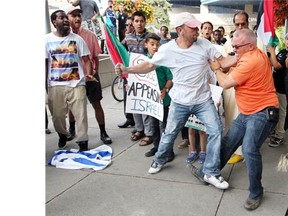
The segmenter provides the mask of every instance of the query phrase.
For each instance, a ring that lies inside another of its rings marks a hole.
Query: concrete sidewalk
[[[130,139],[131,133],[131,128],[121,129],[116,126],[125,120],[123,112],[123,103],[116,102],[112,97],[110,87],[105,87],[103,91],[103,98],[102,103],[106,117],[106,126],[107,132],[114,142],[110,145],[113,150],[112,164],[102,171],[86,170],[72,170],[60,169],[46,165],[46,216],[96,216],[188,216],[195,216],[199,215],[206,216],[242,216],[246,215],[261,216],[284,216],[288,206],[288,173],[277,172],[275,168],[281,154],[288,152],[288,142],[277,148],[270,148],[265,141],[262,149],[263,161],[263,185],[265,189],[263,201],[259,208],[251,212],[244,209],[243,204],[248,195],[248,179],[244,162],[234,165],[227,165],[222,172],[223,177],[229,181],[230,189],[223,191],[211,186],[204,186],[192,175],[185,162],[189,149],[178,149],[177,144],[180,140],[180,133],[173,149],[176,154],[175,160],[167,164],[160,173],[152,175],[147,173],[153,159],[145,157],[144,153],[150,149],[152,145],[141,147]],[[94,112],[92,107],[89,103],[88,107],[89,129],[89,149],[95,148],[103,144],[100,138],[100,131],[94,116]],[[46,135],[46,164],[57,149],[58,136],[53,127],[49,111],[49,124],[52,134]],[[78,148],[74,140],[68,142],[67,149]],[[286,141],[288,137],[286,132]]]

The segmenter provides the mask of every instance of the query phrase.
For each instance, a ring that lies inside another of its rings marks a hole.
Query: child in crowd
[[[152,149],[145,153],[145,156],[148,157],[154,156],[158,149],[159,143],[161,136],[165,129],[168,115],[169,107],[171,100],[170,95],[169,97],[168,92],[172,85],[172,80],[173,76],[169,68],[167,68],[163,66],[158,66],[156,69],[156,73],[159,85],[160,91],[161,91],[160,96],[163,101],[164,110],[164,114],[163,121],[159,121],[159,120],[153,117],[151,117],[152,124],[153,138],[153,143],[154,147]],[[161,39],[157,34],[153,33],[149,33],[145,38],[145,47],[147,50],[147,55],[150,59],[157,52],[159,47],[160,47],[160,41]],[[171,154],[173,154],[172,151]]]
[[[205,160],[206,154],[206,148],[207,136],[205,132],[200,130],[196,130],[192,128],[190,128],[188,129],[189,139],[189,155],[186,160],[187,163],[193,163],[198,157],[199,156],[198,163],[203,164]],[[197,156],[196,145],[196,135],[197,131],[199,133],[200,143],[200,152]]]

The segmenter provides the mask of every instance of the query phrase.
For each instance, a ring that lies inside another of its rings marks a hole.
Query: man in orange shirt
[[[249,180],[249,188],[250,194],[243,206],[248,210],[254,210],[259,206],[263,195],[263,187],[261,182],[262,174],[262,157],[260,151],[262,145],[277,123],[279,116],[279,104],[274,86],[271,68],[269,60],[263,51],[257,48],[257,40],[255,35],[252,30],[245,29],[235,31],[233,37],[232,46],[238,60],[236,67],[234,67],[228,76],[221,71],[220,64],[216,61],[210,63],[211,69],[215,72],[219,84],[225,89],[235,87],[235,92],[236,102],[240,113],[233,122],[227,133],[221,140],[221,169],[225,166],[227,162],[236,149],[242,144],[242,149],[248,172]]]

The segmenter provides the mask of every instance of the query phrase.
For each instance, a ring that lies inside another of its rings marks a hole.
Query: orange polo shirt
[[[278,107],[279,104],[274,85],[272,74],[272,69],[269,60],[265,54],[265,53],[260,50],[256,48],[255,49],[246,53],[239,59],[236,67],[232,69],[231,75],[238,85],[235,88],[235,96],[236,100],[240,113],[245,114],[252,114],[262,110],[269,106],[274,106]]]

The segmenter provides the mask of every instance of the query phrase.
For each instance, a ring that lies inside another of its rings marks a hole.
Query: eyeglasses
[[[232,45],[232,48],[237,49],[235,50],[239,49],[239,48],[250,44],[251,43],[245,43],[247,44],[239,45]]]
[[[248,24],[245,22],[242,23],[235,23],[234,25],[238,27],[238,26],[242,25],[240,26],[244,26]]]
[[[124,24],[128,27],[129,26],[132,26],[132,23],[131,23]]]

